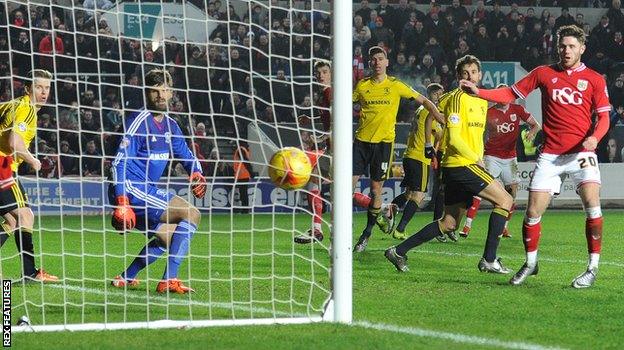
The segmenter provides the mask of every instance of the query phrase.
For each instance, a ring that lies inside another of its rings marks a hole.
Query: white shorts
[[[489,155],[484,155],[484,164],[486,169],[493,178],[497,178],[506,186],[519,183],[520,181],[518,173],[518,166],[516,158],[509,158],[505,159]]]
[[[529,191],[542,192],[548,192],[552,194],[558,194],[563,180],[567,174],[575,184],[577,189],[584,183],[601,183],[600,173],[596,154],[592,152],[581,152],[577,153],[560,155],[543,153],[539,156],[535,170],[529,186]]]

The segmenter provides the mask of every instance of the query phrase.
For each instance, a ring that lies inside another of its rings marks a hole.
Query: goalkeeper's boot
[[[384,254],[387,259],[392,263],[399,272],[405,272],[409,271],[409,269],[407,265],[407,256],[403,256],[399,255],[396,251],[396,247],[390,247],[390,248],[386,250]]]
[[[358,253],[363,252],[366,248],[367,247],[369,238],[367,237],[360,237],[354,248],[354,251]]]
[[[525,262],[518,272],[510,279],[509,283],[512,285],[519,285],[523,284],[526,279],[530,276],[537,275],[539,271],[539,267],[537,261],[534,266],[530,266]]]
[[[59,278],[46,272],[46,271],[41,268],[40,268],[33,277],[35,281],[43,282],[45,283],[49,283],[58,282]]]
[[[507,274],[511,272],[511,270],[510,270],[503,265],[500,258],[496,258],[493,262],[487,262],[483,257],[478,264],[478,269],[482,272],[494,273],[501,274]]]
[[[456,235],[455,231],[451,231],[446,234],[451,241],[456,242],[458,241],[457,235]]]
[[[315,242],[320,242],[322,241],[324,237],[322,231],[318,229],[313,229],[315,230],[310,229],[305,233],[298,235],[294,237],[294,242],[300,244],[307,244]]]
[[[594,283],[598,272],[597,268],[588,268],[587,270],[575,278],[572,282],[571,286],[578,289],[591,287]]]
[[[178,279],[174,278],[175,279],[163,280],[158,283],[156,291],[159,293],[167,293],[167,292],[179,294],[184,294],[195,291],[191,288],[186,286]]]
[[[127,286],[131,287],[135,287],[139,285],[139,280],[135,279],[126,280],[119,275],[117,275],[111,282],[111,286],[118,288],[123,288]]]

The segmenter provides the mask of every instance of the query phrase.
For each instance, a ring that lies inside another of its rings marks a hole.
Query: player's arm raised
[[[198,159],[192,152],[185,141],[182,132],[177,124],[173,124],[171,130],[173,135],[171,139],[172,149],[175,158],[181,161],[182,164],[190,176],[191,186],[191,191],[196,198],[203,198],[206,193],[207,189],[206,179],[203,175],[202,169]]]

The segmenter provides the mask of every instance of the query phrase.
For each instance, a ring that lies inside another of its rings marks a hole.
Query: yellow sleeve
[[[449,146],[453,147],[457,152],[459,154],[463,157],[470,160],[475,163],[479,161],[480,158],[478,154],[473,151],[463,139],[461,133],[461,129],[457,128],[449,128]]]
[[[398,87],[399,95],[404,98],[412,99],[416,99],[421,96],[421,94],[403,82],[402,81],[398,81],[397,85]]]
[[[354,103],[359,102],[361,96],[359,92],[359,90],[361,86],[361,82],[358,82],[356,86],[353,91],[352,96],[352,102]]]
[[[29,130],[29,126],[33,121],[36,115],[35,110],[32,106],[23,104],[19,104],[14,113],[13,121],[12,125],[11,130],[25,139],[26,134]]]
[[[443,111],[447,118],[447,126],[450,128],[457,127],[461,127],[460,112],[460,107],[461,93],[457,93],[449,96],[444,100],[444,106],[440,105],[443,107]]]

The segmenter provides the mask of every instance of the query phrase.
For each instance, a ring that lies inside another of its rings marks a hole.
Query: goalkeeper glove
[[[191,187],[193,195],[197,198],[203,198],[207,190],[207,187],[205,177],[199,172],[195,172],[191,175],[190,179],[192,183]]]
[[[424,154],[426,158],[431,159],[435,156],[435,150],[432,144],[430,143],[426,143],[425,146],[424,150]]]
[[[122,234],[125,230],[130,230],[135,227],[136,221],[136,216],[133,209],[129,205],[129,200],[127,196],[117,196],[117,207],[114,211],[112,217],[112,226]]]

